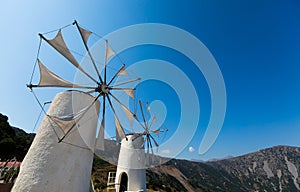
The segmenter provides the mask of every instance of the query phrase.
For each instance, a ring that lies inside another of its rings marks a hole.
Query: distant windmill
[[[159,143],[158,145],[158,143],[155,139],[152,134],[154,134],[158,137],[160,133],[169,131],[167,130],[169,129],[151,129],[151,128],[153,124],[157,120],[155,114],[149,122],[148,119],[150,109],[150,107],[147,102],[145,106],[146,108],[146,112],[144,108],[143,109],[143,104],[140,100],[139,103],[139,105],[141,113],[142,119],[142,120],[139,119],[135,113],[134,116],[137,121],[144,131],[140,132],[134,133],[135,137],[132,139],[133,141],[140,137],[143,137],[145,142],[144,145],[144,147],[146,151],[147,156],[150,158],[150,151],[152,155],[154,155],[153,146],[157,147],[156,148],[158,152]]]
[[[126,134],[126,138],[122,139],[118,162],[116,176],[115,187],[117,192],[130,191],[146,191],[146,166],[151,164],[151,160],[154,156],[153,146],[152,141],[157,149],[160,145],[151,134],[155,134],[157,135],[162,132],[166,132],[169,130],[160,130],[162,129],[151,130],[151,127],[156,120],[155,116],[152,117],[151,121],[148,122],[148,115],[150,108],[146,103],[146,112],[144,112],[143,105],[141,101],[139,101],[140,110],[141,112],[142,120],[141,122],[135,113],[134,116],[139,124],[144,130],[143,132],[134,133]],[[147,164],[147,158],[149,160]]]

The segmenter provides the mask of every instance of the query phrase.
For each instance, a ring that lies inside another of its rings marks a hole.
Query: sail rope
[[[50,125],[50,126],[53,130],[58,140],[59,140],[59,136],[54,127],[52,123],[52,122],[48,116],[48,115],[41,103],[33,90],[32,88],[31,90],[32,94],[33,94],[36,101],[37,101],[43,112],[49,121]]]
[[[93,151],[88,147],[84,147],[79,145],[73,144],[75,143],[70,143],[65,141],[61,141],[61,143],[62,143],[75,147],[83,149],[90,151]]]
[[[53,30],[52,30],[41,34],[44,35],[55,32],[68,27],[72,25],[73,24],[70,24],[66,25],[60,28]]]
[[[33,76],[36,68],[37,62],[38,64],[38,59],[40,52],[42,40],[40,37],[38,49],[35,61],[32,73],[30,78],[30,82],[29,85],[32,84]]]
[[[46,104],[50,104],[51,102],[50,100],[49,102],[45,102],[43,105],[43,110],[42,108],[35,123],[33,128],[32,133],[34,132],[39,121],[41,117],[41,116],[43,113],[44,108]]]

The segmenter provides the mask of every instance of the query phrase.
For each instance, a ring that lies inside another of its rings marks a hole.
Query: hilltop
[[[21,129],[14,127],[11,126],[8,121],[8,117],[0,113],[0,158],[3,160],[11,159],[15,157],[18,161],[22,161],[26,154],[32,142],[35,135],[36,134],[29,134],[24,131]]]

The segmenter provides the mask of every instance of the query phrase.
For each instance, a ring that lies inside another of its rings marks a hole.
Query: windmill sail
[[[107,61],[114,55],[116,54],[111,48],[109,45],[107,39],[106,41],[106,53],[104,65],[106,65]]]
[[[58,117],[48,115],[49,118],[57,124],[64,133],[65,134],[67,134],[69,130],[73,128],[76,124],[77,120],[78,122],[79,117],[66,120],[67,119],[62,119]]]
[[[91,60],[95,70],[97,73],[99,79],[102,84],[103,82],[103,81],[101,77],[98,69],[95,62],[93,57],[88,47],[87,43],[89,36],[93,33],[79,26],[76,20],[75,20],[73,24],[74,24],[78,27],[77,28],[79,31],[85,47]]]
[[[48,117],[59,126],[59,127],[64,133],[63,137],[59,138],[59,142],[63,141],[64,139],[71,131],[91,107],[93,106],[100,96],[100,93],[98,96],[94,98],[93,102],[88,106],[75,113],[70,114],[66,116],[62,116],[58,117],[49,115],[46,116]]]
[[[125,66],[123,65],[121,69],[120,69],[117,74],[118,76],[125,75],[123,76],[128,76],[128,72],[125,70]]]
[[[93,33],[89,31],[85,29],[84,29],[78,25],[77,25],[83,40],[85,45],[87,46],[87,43],[89,36]]]
[[[51,40],[46,39],[45,37],[41,35],[41,37],[55,49],[61,54],[76,67],[78,68],[79,66],[79,64],[68,48],[63,38],[61,30],[59,30],[56,36]]]
[[[76,113],[73,113],[66,116],[59,116],[61,117],[56,116],[52,116],[48,115],[48,117],[58,125],[66,135],[76,124],[82,117],[90,108],[94,103],[94,102],[88,106],[82,109]]]
[[[115,123],[116,127],[117,138],[121,138],[121,139],[125,138],[125,133],[121,125],[119,120],[116,115],[114,115],[115,119]]]
[[[73,88],[73,87],[80,88],[85,88],[79,85],[75,84],[74,84],[63,79],[57,75],[53,72],[48,69],[48,68],[44,66],[40,60],[38,60],[38,63],[40,71],[40,80],[38,85],[35,86],[40,87],[58,87]]]
[[[77,61],[68,48],[63,38],[62,34],[61,29],[60,29],[55,37],[51,40],[46,39],[42,34],[39,34],[42,39],[43,39],[56,50],[62,55],[71,63],[83,73],[87,76],[92,80],[97,83],[97,81],[86,72],[82,68]],[[85,35],[86,38],[89,36]]]
[[[104,149],[104,119],[102,119],[101,125],[99,130],[98,137],[96,141],[95,148],[103,151]]]
[[[134,115],[128,108],[123,105],[121,105],[122,108],[126,116],[130,123],[131,126],[132,124],[132,118]]]

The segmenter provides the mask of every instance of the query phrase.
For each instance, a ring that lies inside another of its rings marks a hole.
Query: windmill
[[[77,53],[68,48],[62,34],[62,30],[72,25],[71,24],[57,30],[57,34],[53,39],[49,39],[44,36],[50,32],[43,34],[39,34],[40,38],[40,44],[36,63],[38,64],[40,73],[40,79],[38,84],[33,84],[32,81],[33,73],[31,77],[30,82],[27,86],[33,93],[35,88],[49,87],[54,88],[65,88],[75,90],[84,90],[84,92],[91,95],[96,94],[92,103],[84,108],[79,110],[75,114],[71,114],[64,118],[51,116],[45,113],[48,117],[64,130],[64,134],[58,138],[59,142],[62,142],[70,133],[76,125],[76,124],[93,105],[96,101],[102,97],[102,115],[100,127],[96,144],[97,148],[103,149],[104,145],[104,135],[106,107],[107,102],[113,113],[114,117],[117,138],[121,139],[125,137],[125,133],[112,102],[112,100],[120,104],[126,115],[130,119],[133,115],[127,107],[114,95],[114,91],[123,91],[132,98],[134,98],[134,88],[123,87],[123,86],[141,79],[139,78],[131,79],[123,82],[115,83],[115,79],[119,76],[129,76],[125,68],[125,64],[124,63],[114,75],[109,79],[107,75],[107,64],[110,58],[117,55],[116,53],[111,47],[107,39],[105,39],[105,53],[103,65],[103,74],[99,71],[98,67],[101,63],[95,59],[88,45],[88,40],[91,35],[94,34],[98,37],[102,37],[95,33],[83,28],[75,20],[73,23],[80,35],[82,43],[87,53],[87,57],[88,57],[97,77],[94,77],[90,74],[81,66],[71,52]],[[39,58],[40,48],[42,42],[45,42],[53,48],[95,85],[89,86],[72,83],[60,77],[45,66]],[[68,124],[68,128],[62,128],[62,126]],[[38,102],[42,108],[41,102],[39,100]],[[37,96],[34,94],[35,98],[38,100]]]
[[[155,114],[148,122],[148,115],[150,110],[150,106],[146,103],[146,111],[144,111],[143,104],[140,100],[139,102],[140,110],[142,118],[142,122],[138,117],[135,111],[134,117],[144,131],[126,134],[126,138],[122,139],[118,162],[116,176],[115,187],[116,191],[122,192],[125,191],[146,191],[146,167],[152,163],[150,160],[151,158],[155,157],[153,149],[152,141],[157,149],[159,145],[152,135],[153,134],[157,135],[162,132],[166,132],[169,130],[164,130],[160,129],[152,130],[151,127],[156,120]],[[148,158],[148,163],[146,162]]]
[[[108,40],[103,38],[95,33],[83,28],[75,20],[72,24],[68,25],[57,30],[42,34],[39,34],[40,40],[37,57],[29,84],[26,86],[30,89],[45,115],[32,144],[22,163],[19,175],[12,190],[13,192],[30,191],[76,191],[78,192],[87,191],[90,185],[91,171],[95,146],[103,149],[104,136],[105,118],[107,113],[106,108],[107,103],[113,114],[116,130],[116,135],[121,139],[126,137],[125,132],[116,113],[115,107],[113,101],[121,105],[128,118],[132,118],[133,114],[119,99],[114,93],[116,91],[122,91],[132,98],[134,97],[134,88],[123,87],[140,79],[139,78],[131,79],[117,83],[116,82],[117,77],[129,76],[123,64],[109,79],[109,74],[107,71],[108,63],[114,56],[122,62],[116,52],[112,49]],[[90,83],[86,84],[75,83],[59,76],[44,65],[40,57],[41,47],[44,42],[49,49],[62,56],[66,62],[70,63],[77,71],[88,79]],[[63,37],[63,31],[71,26],[75,26],[75,30],[80,36],[80,41],[86,54],[79,54],[88,60],[94,73],[88,72],[77,60],[73,54],[78,54],[76,51],[69,49],[66,42]],[[47,112],[43,107],[42,103],[34,91],[40,88],[60,89],[67,90],[58,93],[52,101]],[[103,40],[105,44],[104,59],[102,62],[95,58],[87,42],[93,34]],[[38,83],[33,83],[33,79],[36,66],[39,66],[39,79]],[[101,114],[101,122],[97,140],[95,136],[98,122],[98,114]],[[57,33],[53,39],[47,38],[48,33]],[[101,65],[104,69],[100,72],[98,68]],[[100,113],[100,103],[103,107]],[[81,129],[85,134],[80,133]]]
[[[149,162],[148,160],[149,165],[151,164],[150,159],[151,161],[151,156],[154,157],[154,152],[153,148],[155,147],[157,152],[158,150],[159,144],[156,140],[153,135],[154,133],[158,138],[160,133],[164,133],[168,131],[168,129],[163,129],[159,128],[154,130],[155,129],[151,129],[153,124],[157,120],[155,114],[150,121],[149,120],[150,107],[147,102],[144,106],[142,102],[142,101],[139,100],[139,106],[141,115],[141,119],[137,116],[136,111],[133,116],[135,116],[134,117],[140,126],[144,130],[141,132],[137,132],[133,134],[134,136],[132,139],[133,142],[140,137],[143,137],[144,143],[143,145],[146,153],[145,153],[148,158]]]

